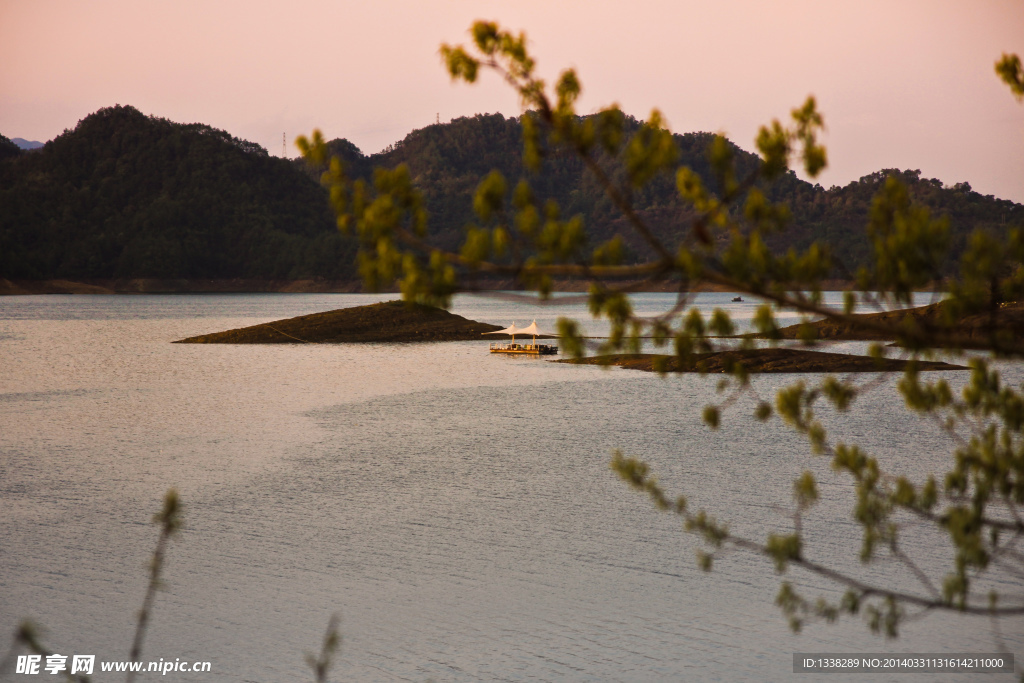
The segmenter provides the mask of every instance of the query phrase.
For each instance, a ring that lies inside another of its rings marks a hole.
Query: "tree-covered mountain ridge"
[[[339,138],[328,143],[329,150],[344,161],[349,176],[370,180],[373,167],[391,167],[406,163],[431,212],[431,231],[441,239],[433,241],[453,249],[460,241],[465,225],[479,221],[472,209],[472,195],[478,183],[493,168],[502,173],[511,189],[521,177],[527,179],[539,198],[557,200],[564,216],[582,214],[595,244],[621,233],[638,258],[645,256],[646,246],[634,234],[597,181],[576,156],[564,154],[546,156],[538,175],[523,170],[520,118],[504,118],[500,113],[466,117],[416,130],[381,152],[364,156],[353,143]],[[866,231],[872,199],[890,174],[906,184],[912,201],[949,220],[951,252],[946,272],[951,272],[971,232],[978,227],[1000,235],[1010,228],[1024,225],[1024,205],[975,192],[967,182],[945,184],[937,179],[923,177],[920,170],[882,169],[844,185],[827,188],[801,180],[792,171],[763,190],[771,200],[788,202],[793,217],[786,231],[772,237],[770,245],[775,251],[807,247],[816,240],[828,245],[841,267],[835,274],[840,279],[868,260],[870,247]],[[640,190],[628,191],[635,211],[670,245],[687,239],[694,212],[677,192],[674,175],[665,173]],[[716,190],[707,150],[715,136],[707,131],[673,135],[680,163],[690,167]],[[740,176],[761,164],[759,157],[729,142]],[[620,187],[629,188],[623,166],[605,157],[603,167]],[[643,123],[626,115],[624,128],[627,135],[635,133]]]
[[[0,278],[24,280],[142,278],[289,280],[308,279],[356,281],[354,240],[338,234],[315,172],[302,161],[273,158],[260,146],[203,124],[182,124],[143,114],[128,105],[98,110],[38,150],[24,151],[0,135]],[[380,153],[366,155],[344,138],[329,142],[329,149],[344,161],[349,175],[371,180],[374,167],[406,164],[425,198],[433,242],[453,247],[460,243],[466,226],[477,221],[471,202],[478,183],[495,168],[513,185],[525,177],[540,200],[555,199],[565,216],[581,214],[596,242],[622,232],[635,259],[645,257],[644,245],[628,238],[631,232],[592,174],[574,156],[553,154],[545,157],[539,174],[529,174],[522,165],[522,119],[487,113],[415,130]],[[974,192],[965,182],[948,186],[917,171],[881,170],[842,187],[822,188],[788,174],[765,190],[772,199],[788,201],[794,217],[788,230],[773,238],[772,248],[802,247],[817,239],[824,242],[852,269],[868,255],[865,231],[872,196],[890,172],[899,175],[916,201],[949,219],[955,255],[972,229],[980,227],[1000,233],[1024,222],[1024,206]],[[693,212],[678,195],[672,175],[664,174],[630,197],[635,208],[668,242],[685,240]],[[708,132],[674,135],[679,161],[709,179],[712,175],[706,151],[714,136]],[[761,163],[758,157],[731,144],[741,174]],[[625,176],[612,159],[605,159],[611,178],[626,187]],[[641,122],[626,116],[624,129],[627,136],[639,129]]]
[[[339,234],[326,204],[323,189],[290,161],[269,156],[264,148],[203,124],[181,124],[146,115],[127,105],[98,110],[38,150],[14,152],[6,139],[0,142],[0,278],[28,280],[89,280],[119,278],[250,279],[355,278],[353,241]]]

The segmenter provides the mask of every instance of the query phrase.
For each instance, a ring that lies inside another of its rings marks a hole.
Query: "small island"
[[[963,348],[985,348],[994,331],[1007,339],[1003,341],[1011,346],[1020,345],[1019,341],[1014,345],[1011,340],[1024,339],[1024,303],[1016,302],[1004,303],[993,311],[976,313],[962,317],[950,324],[943,301],[915,308],[850,315],[850,321],[830,319],[792,325],[779,329],[781,339],[799,339],[804,337],[804,332],[809,326],[812,339],[841,341],[896,341],[895,335],[856,323],[863,321],[869,325],[876,323],[925,333],[939,331],[955,333],[961,337]],[[762,338],[767,335],[757,333],[743,336]]]
[[[501,326],[470,320],[435,307],[399,301],[340,309],[182,339],[173,343],[268,344],[399,342],[432,342],[482,340],[485,333],[501,330]],[[496,335],[490,338],[507,338],[507,335]]]
[[[910,361],[890,358],[875,359],[871,357],[787,348],[761,348],[763,349],[730,350],[708,353],[694,354],[692,362],[684,364],[677,357],[657,354],[617,354],[553,361],[560,363],[613,366],[650,372],[663,372],[682,373],[689,372],[712,373],[723,373],[739,362],[750,373],[795,373],[874,372],[903,371]],[[916,361],[919,370],[966,370],[967,367],[934,361]]]

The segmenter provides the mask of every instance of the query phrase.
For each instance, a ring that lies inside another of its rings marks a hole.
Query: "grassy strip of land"
[[[785,348],[761,348],[763,349],[733,350],[695,354],[686,363],[677,357],[657,354],[619,354],[596,356],[577,359],[563,359],[552,362],[594,365],[609,365],[651,372],[684,372],[721,373],[730,371],[736,365],[741,363],[748,373],[780,373],[867,372],[902,371],[910,361],[888,358],[877,359],[873,357]],[[934,361],[915,361],[920,370],[965,370],[963,366]]]

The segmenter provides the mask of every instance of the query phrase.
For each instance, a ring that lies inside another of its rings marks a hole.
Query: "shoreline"
[[[134,278],[130,279],[93,279],[71,280],[63,279],[41,280],[16,280],[0,279],[0,296],[38,295],[49,294],[97,294],[102,295],[224,293],[359,293],[363,291],[360,282],[343,280],[266,280],[238,278],[234,279],[180,279]]]
[[[671,355],[646,353],[636,354],[616,354],[555,360],[549,362],[580,365],[617,366],[626,369],[660,373],[730,374],[740,364],[751,374],[896,372],[905,370],[910,361],[896,358],[882,358],[790,348],[761,348],[759,349],[731,350],[694,354],[687,362]],[[968,370],[968,367],[937,361],[916,361],[919,371],[933,371]]]
[[[236,293],[367,293],[360,280],[303,279],[295,280],[266,280],[246,278],[222,279],[153,278],[87,279],[12,280],[0,278],[0,296],[91,294],[98,295]],[[529,291],[506,279],[478,283],[478,289],[489,291]],[[569,280],[555,280],[554,291],[565,292],[588,292],[588,282]],[[647,286],[637,292],[678,292],[678,283],[666,282],[656,286]],[[824,291],[838,291],[848,289],[853,283],[840,280],[828,280],[822,283]],[[698,292],[731,292],[726,288],[704,285],[692,290]],[[399,293],[399,288],[386,288],[378,293]],[[628,286],[631,282],[625,281],[618,284]]]

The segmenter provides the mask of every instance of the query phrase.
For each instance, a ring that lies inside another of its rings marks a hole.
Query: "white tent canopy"
[[[522,334],[527,335],[537,336],[542,334],[539,330],[536,321],[534,320],[531,325],[518,331]]]
[[[545,334],[539,330],[535,319],[529,326],[522,328],[516,326],[514,322],[511,326],[505,329],[496,331],[483,333],[484,334],[506,334],[514,336],[515,334],[538,336]]]
[[[490,332],[486,332],[482,334],[504,334],[513,335],[524,332],[524,328],[517,328],[514,322],[510,327],[501,330]]]

